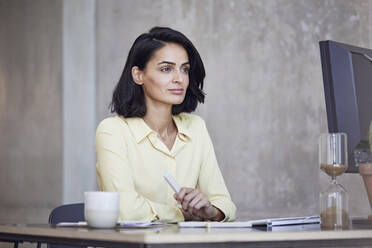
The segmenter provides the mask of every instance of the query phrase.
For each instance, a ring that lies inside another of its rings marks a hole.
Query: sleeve
[[[198,184],[201,191],[202,192],[207,195],[212,205],[213,205],[219,209],[224,213],[225,217],[223,221],[234,221],[236,214],[236,209],[235,205],[232,201],[229,193],[226,186],[222,175],[218,165],[212,142],[206,127],[204,121],[203,122],[202,134],[205,151],[203,161],[199,176]]]
[[[118,127],[112,125],[112,123],[102,122],[97,129],[95,142],[97,157],[97,177],[99,186],[102,191],[119,192],[120,196],[120,207],[119,220],[153,221],[158,220],[166,222],[171,221],[184,221],[183,213],[177,207],[151,201],[140,195],[136,192],[132,174],[132,170],[127,157],[127,150],[124,132]]]

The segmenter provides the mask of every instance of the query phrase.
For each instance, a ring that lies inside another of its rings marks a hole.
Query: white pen
[[[164,176],[163,176],[164,178],[170,186],[174,191],[176,193],[178,193],[180,191],[181,187],[179,185],[169,172],[166,172]]]

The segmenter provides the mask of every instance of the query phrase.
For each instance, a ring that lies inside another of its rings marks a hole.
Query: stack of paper
[[[242,228],[249,227],[266,225],[267,226],[279,226],[292,225],[315,224],[320,224],[320,216],[310,216],[308,217],[300,217],[280,218],[266,219],[256,220],[237,222],[200,222],[196,221],[182,222],[178,222],[178,226],[184,228],[190,227],[199,228],[204,228],[208,227],[215,228]]]
[[[307,217],[298,217],[280,218],[268,219],[267,221],[267,225],[272,226],[277,226],[294,225],[313,224],[319,224],[320,222],[320,216],[309,216]]]
[[[163,225],[166,223],[162,222],[154,222],[136,221],[119,221],[118,224],[121,227],[149,227]]]

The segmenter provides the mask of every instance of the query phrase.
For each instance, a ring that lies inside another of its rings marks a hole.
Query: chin
[[[178,105],[182,104],[183,101],[179,101],[175,102],[172,102],[171,105]]]
[[[171,103],[173,105],[177,105],[181,104],[184,100],[185,98],[184,96],[180,97],[182,96],[178,97],[174,97],[171,99],[170,99],[169,103]]]

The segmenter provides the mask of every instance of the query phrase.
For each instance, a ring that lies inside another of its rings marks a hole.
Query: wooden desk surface
[[[53,227],[46,225],[0,225],[0,239],[61,244],[91,246],[130,247],[188,247],[184,245],[195,247],[232,247],[236,246],[243,247],[278,247],[288,245],[292,247],[314,246],[321,247],[335,247],[346,246],[355,247],[359,246],[368,247],[372,247],[372,229],[358,229],[338,231],[321,231],[319,227],[314,224],[312,228],[298,226],[292,230],[276,231],[261,231],[256,229],[244,228],[214,228],[210,229],[200,228],[178,228],[177,225],[166,225],[162,227],[142,228],[141,229],[133,228],[98,229],[67,227]]]

